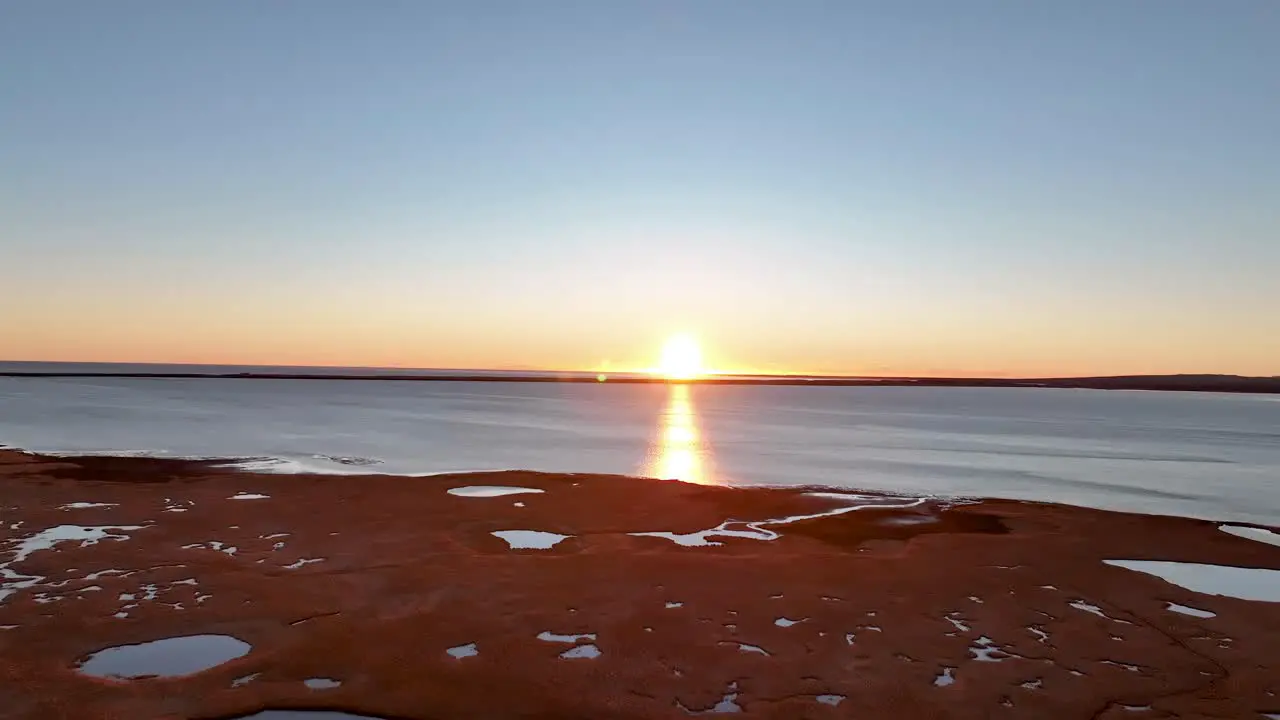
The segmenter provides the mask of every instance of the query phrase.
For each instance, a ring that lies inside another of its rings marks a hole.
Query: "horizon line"
[[[0,360],[0,365],[125,365],[167,367],[276,368],[283,369],[352,370],[447,373],[465,376],[469,373],[505,373],[511,375],[507,379],[518,379],[521,373],[577,375],[586,378],[637,379],[629,376],[640,376],[658,381],[695,383],[703,380],[746,378],[814,379],[884,381],[932,380],[945,381],[1003,381],[1014,382],[1088,380],[1096,379],[1201,377],[1234,378],[1250,380],[1277,380],[1280,375],[1242,375],[1235,373],[1207,372],[1148,373],[1070,375],[901,375],[850,374],[846,373],[709,369],[692,378],[670,378],[654,368],[638,369],[568,369],[480,367],[433,367],[378,365],[318,365],[129,361],[7,360]],[[83,375],[87,373],[10,373],[0,369],[0,376]],[[136,376],[144,373],[104,373],[89,373],[98,376]],[[236,373],[236,375],[270,375],[274,373]]]

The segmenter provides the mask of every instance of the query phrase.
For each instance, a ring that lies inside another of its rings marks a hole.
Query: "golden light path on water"
[[[701,432],[690,386],[683,383],[670,383],[667,403],[659,418],[655,439],[650,448],[644,470],[644,475],[665,479],[673,479],[702,484],[714,484],[710,447],[705,441]]]

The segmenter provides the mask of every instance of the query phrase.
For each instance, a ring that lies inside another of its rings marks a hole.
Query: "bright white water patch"
[[[983,662],[999,662],[1007,658],[1009,654],[1003,650],[992,640],[986,636],[980,636],[969,649],[973,656],[972,660]]]
[[[779,627],[790,627],[800,623],[804,622],[809,618],[803,618],[794,620],[784,617],[775,618],[774,624]]]
[[[303,681],[306,686],[311,689],[331,689],[341,686],[342,681],[330,678],[309,678]]]
[[[110,575],[116,575],[125,576],[133,574],[138,571],[130,571],[115,569],[105,569],[107,570],[97,571],[88,574],[83,578],[90,581],[96,580],[102,577]]]
[[[682,602],[665,602],[665,609],[673,609],[682,607],[684,603]]]
[[[1104,560],[1106,564],[1153,575],[1173,584],[1195,592],[1232,597],[1246,600],[1280,602],[1280,570],[1250,568],[1205,564],[1164,561],[1120,560]]]
[[[693,710],[684,706],[677,700],[676,706],[689,715],[700,715],[730,713],[739,713],[743,709],[735,702],[738,695],[738,686],[736,681],[730,683],[727,688],[725,693],[720,701],[710,708],[703,710]]]
[[[34,552],[51,549],[60,542],[79,541],[82,548],[107,539],[118,541],[128,540],[129,535],[115,534],[110,531],[124,532],[141,529],[145,526],[94,526],[60,525],[42,531],[19,541],[14,557],[9,564],[22,561]]]
[[[238,549],[237,547],[228,545],[218,541],[210,541],[206,543],[194,543],[182,546],[182,549],[209,549],[221,552],[230,555],[235,555]]]
[[[249,675],[244,676],[234,679],[231,685],[233,688],[245,685],[255,680],[261,673],[254,673]]]
[[[835,694],[824,694],[816,696],[816,701],[819,703],[832,706],[838,706],[846,697],[846,696]]]
[[[1218,525],[1219,530],[1239,537],[1273,545],[1280,546],[1280,534],[1272,531],[1259,528],[1229,525]]]
[[[593,641],[597,638],[595,633],[572,634],[558,634],[548,631],[544,631],[537,636],[538,640],[549,642],[576,643],[581,640],[589,640]]]
[[[224,635],[193,635],[168,638],[139,644],[113,647],[92,654],[77,668],[80,672],[89,676],[127,679],[150,676],[167,677],[185,676],[205,670],[248,654],[251,649],[250,645],[233,637]]]
[[[354,715],[349,712],[341,712],[337,710],[262,710],[251,715],[238,715],[229,720],[384,720],[379,717],[368,715]]]
[[[87,509],[92,508],[115,507],[119,504],[115,503],[79,502],[73,502],[60,506],[61,510]]]
[[[951,685],[955,682],[954,673],[955,668],[951,667],[943,667],[942,672],[935,677],[933,684],[934,686],[943,687]]]
[[[943,618],[953,625],[958,631],[965,632],[970,630],[970,627],[961,620],[959,612],[952,612],[943,617]]]
[[[251,500],[270,499],[269,495],[255,493],[241,492],[228,498],[231,500]]]
[[[898,496],[877,496],[824,492],[809,492],[807,496],[844,500],[855,504],[818,513],[749,522],[728,520],[713,528],[690,533],[656,532],[634,532],[628,534],[633,536],[663,538],[682,546],[691,547],[717,546],[723,544],[710,538],[741,538],[768,541],[776,540],[781,535],[766,527],[790,524],[802,521],[833,516],[865,509],[889,509],[914,507],[924,503],[927,498],[906,498]]]
[[[758,654],[768,656],[772,655],[766,650],[759,646],[743,643],[722,642],[721,645],[736,645],[741,653]]]
[[[595,644],[583,644],[562,652],[559,657],[566,659],[594,659],[600,656],[601,652]]]
[[[1078,600],[1067,603],[1073,608],[1094,614],[1105,619],[1122,624],[1132,624],[1130,622],[1109,616],[1102,611],[1101,607],[1082,600]]]
[[[1040,643],[1047,643],[1050,637],[1048,633],[1038,626],[1027,626],[1028,631],[1035,635]]]
[[[491,534],[507,542],[511,549],[548,549],[560,542],[573,536],[540,531],[524,530],[493,531]]]
[[[1166,604],[1166,609],[1170,611],[1199,618],[1211,618],[1216,617],[1216,613],[1170,602]]]
[[[292,570],[301,568],[306,565],[321,562],[325,560],[325,558],[302,558],[295,562],[288,565],[282,566],[286,569]]]
[[[446,649],[446,653],[452,657],[459,660],[464,658],[476,656],[479,654],[476,643],[471,643]]]
[[[464,497],[479,497],[484,498],[523,494],[544,493],[543,489],[511,486],[467,486],[448,489],[447,494]]]

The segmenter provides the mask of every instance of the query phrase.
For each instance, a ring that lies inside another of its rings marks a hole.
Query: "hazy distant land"
[[[0,362],[0,377],[100,377],[339,380],[400,380],[450,382],[483,382],[658,383],[683,382],[712,385],[908,386],[941,387],[1029,387],[1042,388],[1263,393],[1280,393],[1280,376],[1260,377],[1218,374],[1137,375],[1052,378],[896,377],[743,374],[709,375],[695,379],[678,381],[643,373],[600,373],[584,371],[419,370],[375,368],[318,368],[247,366],[200,366],[97,363],[50,363]]]

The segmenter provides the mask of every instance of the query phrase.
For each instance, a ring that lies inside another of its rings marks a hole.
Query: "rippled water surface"
[[[1273,524],[1280,515],[1280,404],[1278,396],[1004,388],[875,388],[300,380],[0,378],[0,443],[43,452],[142,452],[168,455],[260,458],[255,466],[270,470],[412,474],[502,468],[640,474],[728,484],[824,485],[946,495],[970,495],[1049,500],[1101,507]]]

